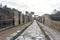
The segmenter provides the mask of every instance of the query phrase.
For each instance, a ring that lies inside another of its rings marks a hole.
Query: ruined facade
[[[52,27],[60,31],[60,21],[52,20],[48,14],[47,15],[43,15],[42,18],[41,20],[40,18],[41,22],[42,23],[47,26]]]

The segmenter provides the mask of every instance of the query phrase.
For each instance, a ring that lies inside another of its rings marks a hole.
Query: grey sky
[[[35,14],[39,15],[43,15],[45,13],[52,14],[50,13],[54,10],[52,9],[59,9],[60,7],[60,0],[0,0],[0,4],[1,2],[4,6],[5,4],[8,5],[10,7],[15,8],[22,11],[34,11],[35,13]]]

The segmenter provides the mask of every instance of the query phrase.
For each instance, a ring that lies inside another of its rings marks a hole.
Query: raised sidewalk
[[[16,32],[18,31],[16,30],[22,30],[23,29],[32,23],[33,22],[30,22],[26,23],[26,24],[15,27],[13,27],[11,28],[0,32],[0,40],[5,40],[6,38],[7,37],[12,34]]]
[[[39,22],[38,22],[43,29],[48,35],[48,36],[54,40],[60,40],[60,31],[58,31],[55,29],[51,27],[46,26]]]

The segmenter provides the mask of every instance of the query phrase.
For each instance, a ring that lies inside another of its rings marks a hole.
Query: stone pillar
[[[29,20],[32,21],[33,21],[32,14],[29,14]]]
[[[23,13],[23,23],[25,23],[25,15]]]
[[[24,23],[27,23],[27,16],[25,14],[24,19]]]
[[[23,24],[23,14],[21,12],[20,17],[20,24]]]
[[[21,24],[20,21],[21,12],[19,12],[19,24]]]
[[[26,11],[26,17],[25,15],[26,19],[26,22],[28,22],[28,19],[29,13],[30,12]]]
[[[33,21],[33,18],[34,12],[29,13],[31,14],[31,21]]]
[[[18,21],[19,23],[19,16],[17,15],[19,15],[18,11],[14,11],[14,25],[19,25]]]

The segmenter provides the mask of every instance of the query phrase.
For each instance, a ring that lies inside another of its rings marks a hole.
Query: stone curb
[[[33,22],[32,22],[23,29],[10,39],[10,40],[14,40],[22,34]]]
[[[5,28],[0,29],[0,32],[4,31],[17,26],[21,26],[25,24],[28,24],[26,23],[25,23],[21,25],[15,25],[9,26]]]
[[[37,20],[37,23],[45,36],[47,40],[55,40],[46,32],[38,22]]]

